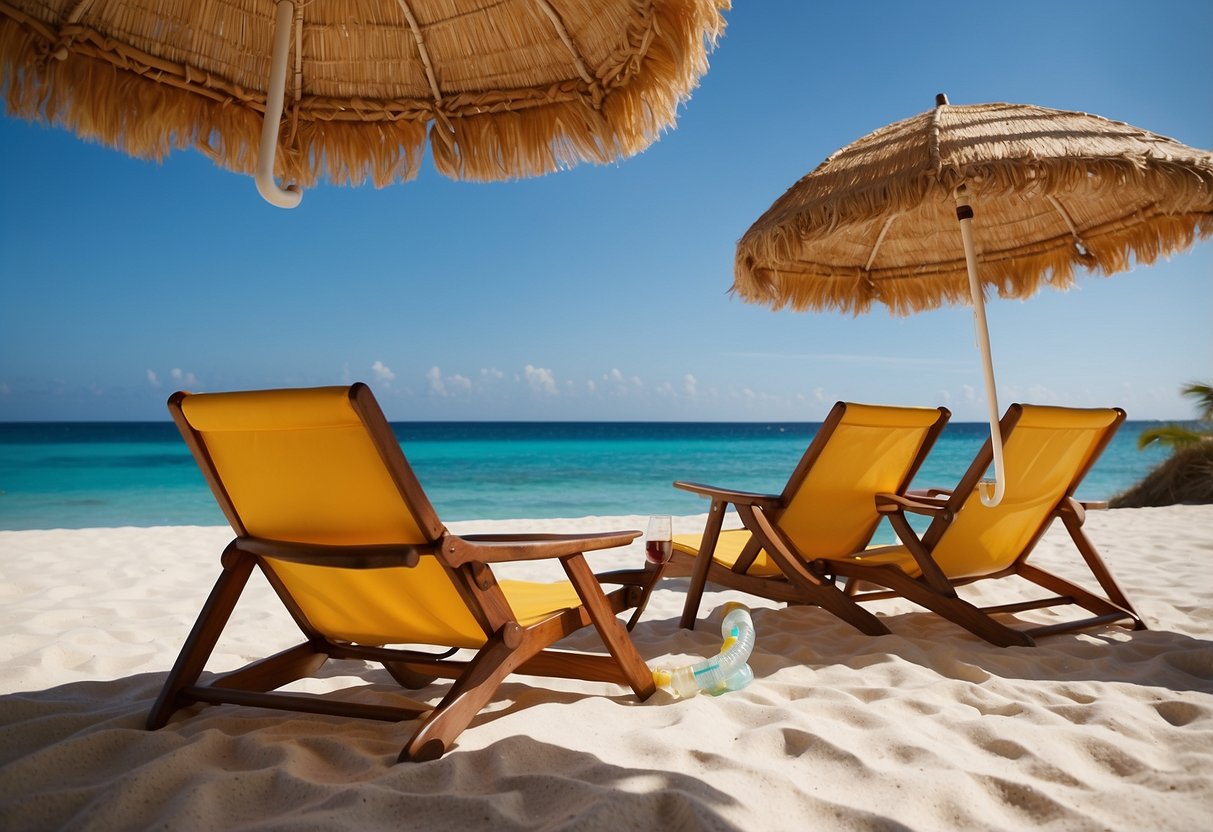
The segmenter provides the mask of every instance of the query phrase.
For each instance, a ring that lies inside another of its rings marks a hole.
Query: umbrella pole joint
[[[294,18],[295,6],[291,0],[282,0],[276,5],[273,47],[270,76],[255,175],[256,186],[261,196],[273,205],[283,208],[295,208],[300,202],[303,194],[298,184],[291,184],[282,189],[274,180],[274,171],[285,93],[285,86],[290,45],[291,25]]]

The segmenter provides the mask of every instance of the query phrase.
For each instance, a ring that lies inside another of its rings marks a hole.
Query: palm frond
[[[1213,384],[1197,382],[1192,382],[1181,388],[1181,394],[1196,400],[1198,409],[1198,419],[1206,422],[1213,421]]]
[[[1156,442],[1172,450],[1191,446],[1210,439],[1210,435],[1174,424],[1145,429],[1138,437],[1138,449],[1143,449]]]

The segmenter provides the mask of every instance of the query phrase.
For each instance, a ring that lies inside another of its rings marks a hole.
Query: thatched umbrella
[[[196,147],[227,168],[256,175],[265,198],[289,207],[299,202],[299,189],[324,177],[335,183],[384,185],[416,176],[427,136],[438,171],[458,179],[499,180],[543,174],[586,161],[603,163],[641,151],[673,124],[677,108],[707,69],[706,52],[723,30],[728,0],[331,0],[275,3],[271,0],[0,0],[0,81],[10,114],[49,121],[138,157],[161,159],[173,148]],[[276,175],[293,184],[284,191],[272,179]]]
[[[991,506],[1001,500],[1003,479],[999,413],[984,311],[984,293],[992,288],[1002,297],[1025,298],[1045,284],[1064,289],[1073,284],[1076,268],[1108,275],[1189,248],[1196,239],[1213,235],[1213,154],[1125,124],[1082,113],[1003,103],[953,106],[940,94],[933,110],[882,128],[837,151],[780,197],[739,240],[736,254],[734,291],[747,301],[782,307],[863,313],[878,301],[899,316],[948,304],[971,302],[983,356],[996,471],[994,494],[982,497]]]

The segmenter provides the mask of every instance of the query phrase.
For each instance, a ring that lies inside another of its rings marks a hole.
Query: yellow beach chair
[[[991,463],[992,451],[988,441],[954,491],[880,495],[876,499],[878,511],[889,517],[903,545],[871,550],[849,557],[818,557],[811,566],[817,574],[845,577],[847,595],[858,602],[896,595],[914,601],[999,646],[1033,645],[1035,637],[1078,630],[1113,622],[1129,622],[1134,629],[1146,629],[1082,528],[1086,510],[1106,507],[1106,503],[1080,502],[1074,492],[1125,418],[1121,409],[1077,409],[1014,404],[1002,420],[1006,477],[1004,498],[996,508],[985,507],[977,490]],[[1055,517],[1061,520],[1106,598],[1026,562],[1030,554]],[[975,581],[1017,575],[1057,595],[982,609],[959,598],[954,587]],[[1075,604],[1093,615],[1084,618],[1029,627],[1010,627],[991,616]],[[910,526],[906,513],[924,514],[933,518],[921,539]],[[861,586],[873,583],[888,590],[861,592]]]
[[[875,635],[889,631],[874,615],[848,600],[835,584],[810,570],[810,559],[849,555],[867,546],[880,520],[873,500],[878,492],[900,493],[906,489],[951,415],[946,408],[894,407],[839,402],[833,407],[779,495],[757,494],[680,481],[674,486],[709,498],[711,502],[704,534],[674,537],[674,553],[665,575],[691,575],[681,622],[682,628],[693,629],[706,581],[778,601],[815,604],[825,607],[867,633]],[[721,531],[727,506],[734,505],[745,528]]]
[[[168,407],[236,535],[221,556],[222,571],[146,723],[151,730],[163,726],[176,710],[193,702],[228,703],[395,721],[423,718],[398,759],[427,760],[442,756],[510,673],[604,681],[630,686],[641,700],[655,691],[652,676],[616,615],[637,604],[652,573],[638,569],[609,576],[623,587],[606,594],[582,553],[625,545],[641,534],[637,530],[585,535],[454,536],[440,523],[368,386],[341,387],[172,396]],[[199,685],[198,679],[254,567],[260,569],[304,634],[303,643]],[[438,677],[455,679],[436,707],[377,705],[271,691],[315,673],[329,658],[379,662],[405,688],[423,688]],[[495,579],[492,563],[558,558],[569,580],[548,585]],[[610,655],[547,650],[566,636],[592,623]],[[449,659],[460,648],[477,651],[469,661]],[[445,652],[417,650],[422,644],[447,648]]]

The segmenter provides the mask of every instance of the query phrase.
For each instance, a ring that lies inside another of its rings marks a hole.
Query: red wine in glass
[[[645,551],[647,561],[658,566],[665,564],[670,558],[672,554],[672,518],[668,515],[655,515],[650,517],[646,536]]]
[[[672,540],[653,540],[646,540],[645,549],[646,560],[655,565],[661,565],[667,563],[672,555]]]

